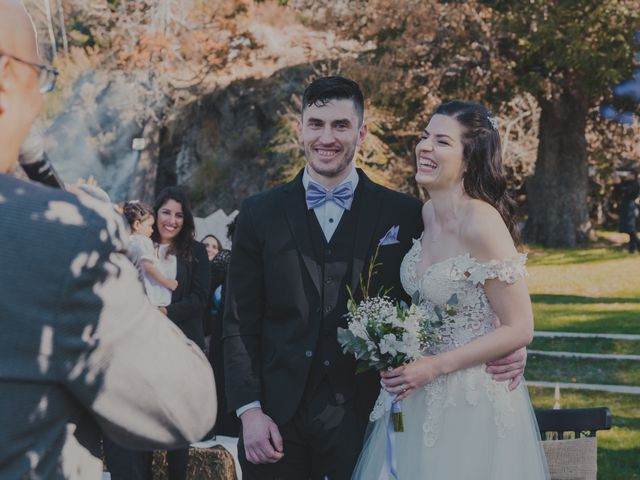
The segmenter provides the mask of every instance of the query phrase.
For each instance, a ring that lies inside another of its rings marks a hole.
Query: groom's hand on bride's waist
[[[284,457],[282,437],[276,424],[268,415],[264,414],[261,408],[252,408],[243,413],[240,417],[242,422],[243,434],[243,441],[246,458],[250,462],[256,464],[275,463]]]
[[[486,371],[491,374],[493,379],[497,381],[509,381],[508,390],[514,390],[522,381],[526,364],[527,354],[526,348],[524,347],[503,358],[487,363]]]

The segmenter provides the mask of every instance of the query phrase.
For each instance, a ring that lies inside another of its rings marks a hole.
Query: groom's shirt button
[[[328,219],[329,223],[333,223],[334,221],[334,219],[332,218],[330,218]]]
[[[313,354],[314,353],[310,350],[308,350],[305,352],[305,356],[308,358],[311,358]]]

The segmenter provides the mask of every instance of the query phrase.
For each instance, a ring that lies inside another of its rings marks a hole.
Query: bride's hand
[[[381,371],[382,382],[384,387],[389,393],[397,395],[396,400],[399,401],[404,399],[414,390],[422,386],[432,382],[439,376],[436,358],[432,357],[424,357],[416,361],[406,365],[401,366],[392,370],[385,370]]]

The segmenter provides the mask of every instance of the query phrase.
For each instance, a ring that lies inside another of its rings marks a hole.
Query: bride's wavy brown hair
[[[499,212],[509,231],[516,246],[520,241],[520,234],[518,225],[515,218],[515,204],[507,191],[507,184],[503,169],[500,136],[495,126],[495,121],[491,112],[481,105],[476,103],[454,100],[440,105],[434,113],[448,116],[458,121],[462,128],[463,157],[466,166],[466,170],[463,176],[463,183],[465,191],[470,197],[482,200],[490,204]]]

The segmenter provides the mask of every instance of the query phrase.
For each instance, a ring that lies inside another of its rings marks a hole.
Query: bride
[[[428,331],[431,342],[424,357],[412,363],[381,374],[384,389],[370,416],[368,436],[352,478],[366,480],[410,480],[423,479],[446,480],[520,480],[549,478],[526,386],[522,384],[512,391],[485,372],[485,364],[530,343],[533,332],[533,316],[525,276],[526,255],[517,253],[518,232],[502,169],[500,141],[495,119],[484,107],[473,103],[453,101],[441,105],[435,112],[417,144],[417,182],[428,190],[430,200],[423,207],[424,232],[404,258],[401,268],[401,279],[406,292],[416,298],[429,321]],[[392,397],[402,402],[404,432],[395,432],[388,425]]]

